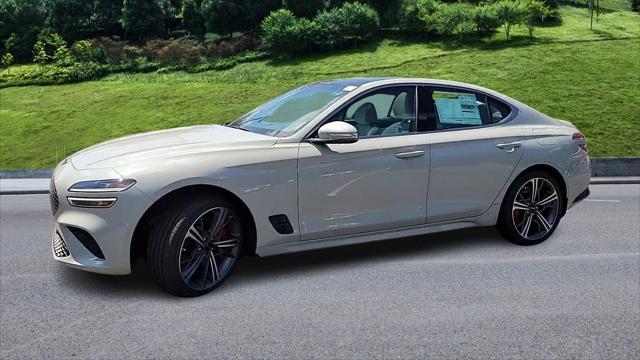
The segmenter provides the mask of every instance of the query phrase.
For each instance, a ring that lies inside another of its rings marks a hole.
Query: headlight
[[[85,181],[76,183],[71,186],[68,190],[70,192],[120,192],[126,190],[132,186],[137,182],[132,179],[108,179],[106,180],[101,180]]]

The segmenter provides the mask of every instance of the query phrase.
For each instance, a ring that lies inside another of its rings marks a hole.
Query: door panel
[[[300,144],[298,172],[299,186],[299,215],[302,240],[306,240],[388,229],[397,227],[424,224],[426,219],[426,199],[428,183],[429,151],[425,136],[421,134],[367,138],[352,144],[313,144],[304,142]]]
[[[524,153],[524,138],[521,127],[514,125],[517,119],[507,125],[430,133],[431,155],[430,184],[427,205],[427,223],[477,216],[487,211],[509,178]]]

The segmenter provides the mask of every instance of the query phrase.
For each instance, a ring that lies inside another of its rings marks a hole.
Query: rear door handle
[[[419,157],[424,155],[425,153],[425,151],[417,150],[419,151],[415,151],[396,153],[395,156],[400,159],[405,159]]]
[[[507,152],[514,152],[516,148],[520,148],[521,147],[521,143],[519,142],[513,142],[509,143],[501,143],[496,145],[497,148],[504,150]]]

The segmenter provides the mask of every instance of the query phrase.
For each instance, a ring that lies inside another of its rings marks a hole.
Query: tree
[[[11,52],[15,59],[19,61],[28,61],[31,57],[33,47],[37,40],[38,34],[44,25],[45,15],[45,10],[42,4],[41,0],[0,0],[0,37],[4,42],[5,49]]]
[[[599,16],[600,9],[599,6],[599,0],[587,0],[588,10],[590,18],[590,30],[593,30],[593,22],[594,14],[598,14],[595,16]]]
[[[640,12],[640,0],[630,0],[630,5],[632,10],[638,12]]]
[[[535,26],[539,21],[543,21],[550,14],[550,10],[545,3],[539,0],[521,0],[521,5],[524,9],[523,10],[522,19],[523,23],[527,26],[529,32],[529,36],[533,38],[533,31]]]
[[[113,34],[120,33],[122,29],[121,21],[123,5],[123,0],[96,0],[94,11],[95,26],[100,30],[102,30],[108,34]]]
[[[90,30],[92,26],[93,5],[91,1],[81,0],[48,0],[49,14],[48,23],[53,29],[67,39],[76,39],[82,37],[81,32]]]
[[[205,23],[201,13],[201,6],[202,0],[185,0],[183,4],[182,19],[185,30],[190,34],[198,37],[203,40],[206,31],[205,27]]]
[[[513,26],[520,24],[522,22],[523,14],[523,8],[518,2],[511,0],[500,0],[495,3],[497,13],[500,20],[505,31],[507,40],[509,40],[510,36],[510,32]]]
[[[208,30],[223,35],[228,35],[232,36],[233,32],[246,30],[250,28],[250,24],[248,24],[248,16],[247,3],[243,1],[231,0],[203,0],[201,8],[202,14]]]
[[[126,35],[136,37],[140,42],[146,36],[150,36],[159,34],[163,32],[163,9],[159,0],[124,0],[122,21],[124,30]]]
[[[294,15],[308,18],[312,18],[321,10],[325,9],[325,0],[283,0],[283,6],[291,11]]]

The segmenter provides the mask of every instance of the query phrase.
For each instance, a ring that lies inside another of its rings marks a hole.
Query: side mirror
[[[308,141],[314,143],[353,143],[358,141],[358,133],[355,127],[343,121],[334,121],[325,124],[319,128],[317,138],[309,138]]]

